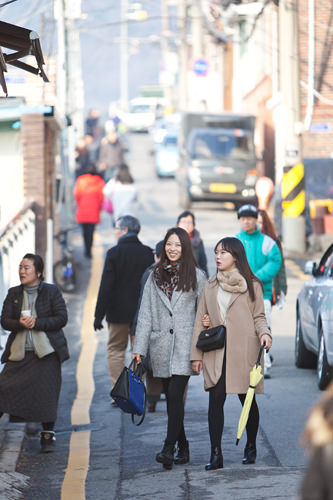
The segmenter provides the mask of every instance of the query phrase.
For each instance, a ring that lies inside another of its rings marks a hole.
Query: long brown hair
[[[261,215],[262,219],[261,233],[265,234],[269,236],[276,241],[278,241],[278,238],[275,231],[274,225],[267,212],[263,209],[259,209],[257,213]]]
[[[235,259],[235,263],[238,270],[243,277],[246,281],[250,297],[253,302],[255,299],[255,295],[254,290],[253,281],[257,281],[261,285],[262,291],[263,289],[262,282],[258,279],[252,271],[249,265],[246,255],[244,247],[242,243],[238,238],[232,237],[225,237],[218,241],[213,251],[216,252],[218,246],[221,245],[224,250],[232,255]]]
[[[196,290],[197,286],[196,266],[197,266],[196,260],[193,253],[192,244],[189,235],[183,228],[173,227],[167,231],[163,243],[160,261],[155,265],[158,267],[161,278],[164,282],[168,279],[168,275],[165,269],[165,264],[170,262],[167,257],[165,249],[166,243],[172,234],[177,235],[180,241],[182,252],[179,264],[179,280],[177,290],[190,291],[191,289]]]

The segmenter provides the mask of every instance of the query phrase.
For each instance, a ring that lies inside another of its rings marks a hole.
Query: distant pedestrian
[[[102,203],[104,198],[103,189],[105,184],[102,178],[97,173],[96,167],[92,164],[88,168],[87,173],[78,177],[74,187],[74,196],[77,204],[76,217],[76,221],[81,224],[82,230],[86,257],[91,259],[92,255],[91,252],[95,227],[100,221],[100,214]]]
[[[163,448],[156,456],[156,460],[169,469],[175,464],[183,464],[189,462],[189,444],[186,437],[184,426],[184,393],[192,372],[190,358],[190,351],[195,314],[197,303],[200,299],[206,279],[203,271],[199,270],[196,266],[190,239],[187,232],[179,227],[169,229],[164,238],[160,261],[154,267],[146,283],[139,312],[132,358],[136,358],[140,364],[142,356],[146,356],[149,348],[153,375],[162,379],[163,391],[166,395],[168,419],[167,433]],[[174,455],[176,442],[178,446],[178,452],[176,458]]]
[[[151,368],[151,364],[149,350],[146,357],[144,361],[146,372],[146,384],[147,390],[148,412],[156,412],[156,403],[160,400],[160,396],[163,391],[163,388],[161,379],[157,377],[154,377]],[[140,286],[140,295],[137,309],[131,328],[131,334],[134,342],[135,333],[137,324],[137,320],[142,298],[144,287],[152,270],[153,270],[154,264],[152,264],[144,273],[141,279]],[[155,264],[160,261],[163,244],[163,240],[156,244],[154,251],[154,256]]]
[[[204,245],[199,232],[195,227],[195,218],[194,214],[190,211],[184,211],[178,216],[177,221],[177,226],[182,228],[187,231],[190,237],[192,245],[194,255],[196,259],[198,265],[205,273],[208,278],[207,260]]]
[[[273,291],[273,280],[280,269],[282,260],[280,250],[275,240],[261,232],[257,222],[258,216],[258,210],[253,204],[247,204],[240,207],[237,214],[241,228],[241,232],[236,235],[243,243],[248,261],[252,272],[259,278],[263,285],[264,289],[264,301],[266,318],[269,327],[271,327],[272,293]],[[264,371],[266,379],[271,377],[271,358],[267,350],[264,357],[265,363]]]
[[[124,154],[126,150],[126,146],[123,142],[119,137],[116,131],[110,131],[102,140],[100,145],[99,158],[99,170],[103,173],[105,182],[109,181],[113,177],[115,176],[119,167],[125,163]]]
[[[53,452],[55,445],[55,436],[54,427],[57,416],[58,403],[61,386],[61,363],[69,358],[67,343],[62,328],[67,324],[67,312],[64,300],[58,288],[52,284],[45,283],[43,274],[44,264],[40,255],[27,253],[23,258],[19,266],[19,274],[21,285],[10,288],[3,305],[1,316],[1,324],[4,329],[11,331],[1,361],[6,364],[0,375],[0,416],[4,413],[10,414],[12,421],[42,422],[43,429],[40,439],[42,452]]]
[[[309,462],[304,475],[301,486],[301,493],[300,500],[333,500],[333,396],[333,382],[328,387],[325,393],[316,404],[311,412],[306,424],[303,434],[303,442],[308,447],[310,454]]]
[[[272,305],[277,304],[279,308],[282,308],[287,294],[287,278],[284,258],[282,246],[280,239],[277,237],[273,222],[265,210],[259,209],[258,212],[258,224],[262,233],[267,235],[271,237],[277,244],[279,248],[281,255],[282,260],[280,269],[273,279],[273,290]]]
[[[113,207],[113,218],[115,220],[124,215],[131,215],[135,216],[137,212],[137,188],[127,165],[123,164],[118,170],[116,176],[108,181],[103,190],[104,196],[112,201]]]
[[[221,444],[224,422],[224,405],[227,394],[237,394],[243,406],[249,384],[249,374],[256,361],[260,346],[265,342],[267,349],[271,347],[272,340],[265,316],[263,297],[262,284],[250,269],[242,243],[237,238],[229,237],[219,240],[215,247],[216,275],[208,281],[198,307],[194,328],[191,352],[192,368],[198,374],[203,370],[205,391],[209,391],[209,407],[208,416],[211,451],[210,462],[205,466],[206,470],[213,470],[223,468],[223,458]],[[259,410],[254,396],[246,427],[247,439],[242,464],[255,464],[257,451],[256,440],[259,424]],[[204,352],[196,347],[199,335],[204,327],[215,327],[223,324],[226,328],[225,348]],[[256,387],[256,393],[263,393],[263,381]]]
[[[82,175],[86,174],[89,166],[91,162],[89,149],[88,148],[86,142],[84,138],[83,138],[78,141],[75,151],[75,179],[76,179],[81,175]]]
[[[124,358],[130,334],[130,329],[137,307],[140,291],[140,281],[144,272],[154,261],[152,249],[142,244],[139,240],[140,224],[138,219],[129,215],[120,217],[115,224],[116,245],[109,249],[106,255],[95,311],[94,330],[103,329],[102,321],[105,317],[108,324],[109,334],[107,346],[107,356],[112,388],[124,367]]]

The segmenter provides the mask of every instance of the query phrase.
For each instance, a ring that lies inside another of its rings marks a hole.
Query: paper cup
[[[29,310],[22,310],[21,312],[21,316],[31,316],[31,311]]]

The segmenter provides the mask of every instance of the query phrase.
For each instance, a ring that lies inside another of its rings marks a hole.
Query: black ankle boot
[[[205,466],[205,470],[214,470],[218,469],[223,468],[223,458],[222,454],[221,447],[212,447],[211,449],[211,453],[210,462]]]
[[[178,448],[176,457],[174,459],[174,464],[184,464],[188,463],[190,458],[189,449],[189,445],[188,441],[183,442],[185,443],[179,444],[178,442]]]
[[[244,465],[249,464],[254,464],[256,459],[257,452],[256,447],[256,445],[252,443],[248,443],[245,448],[244,451],[244,456],[242,460],[242,462]]]
[[[41,431],[40,436],[41,452],[43,453],[47,453],[54,452],[55,448],[55,444],[56,440],[54,431]]]
[[[165,468],[171,469],[174,461],[174,455],[175,449],[173,444],[170,444],[165,441],[164,445],[162,449],[159,453],[156,454],[156,461],[163,464]]]

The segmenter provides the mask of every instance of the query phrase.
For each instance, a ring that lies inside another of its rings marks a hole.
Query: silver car
[[[325,389],[332,378],[333,370],[333,244],[331,244],[324,254],[318,265],[311,261],[307,262],[305,268],[305,272],[312,275],[312,278],[304,284],[297,298],[296,309],[296,316],[295,363],[298,368],[317,368],[317,379],[318,385],[321,390]]]

